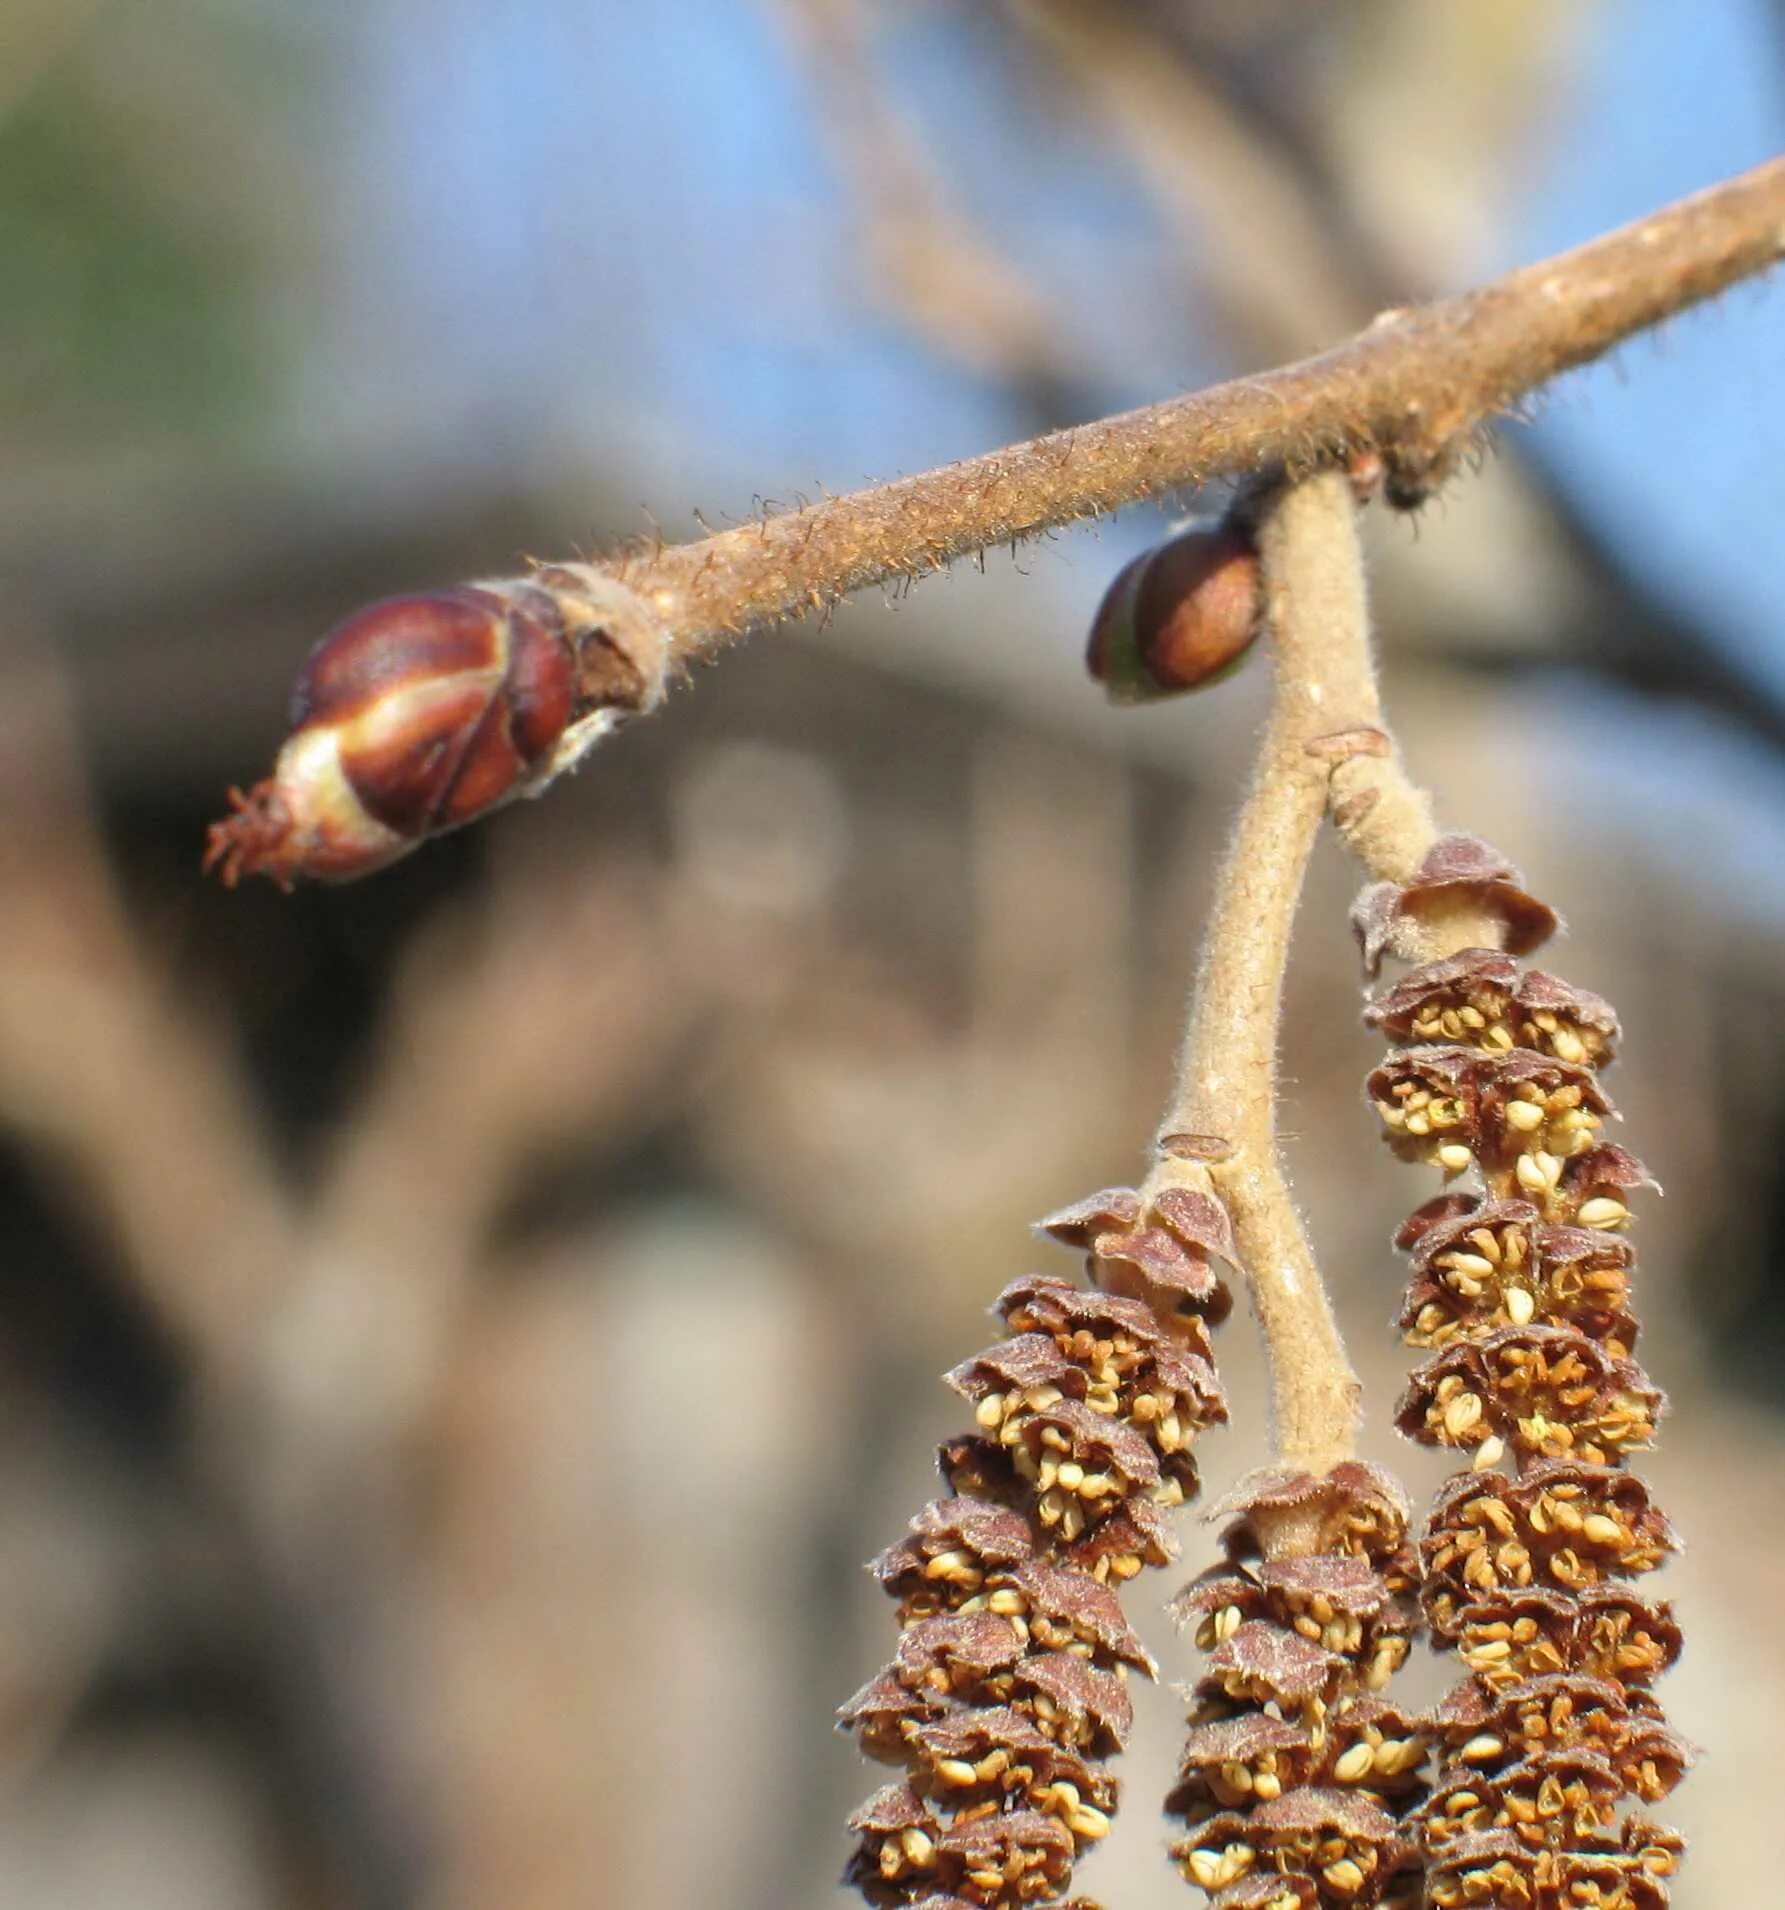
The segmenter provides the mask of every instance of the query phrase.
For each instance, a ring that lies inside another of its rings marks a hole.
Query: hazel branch
[[[1289,940],[1308,858],[1326,808],[1334,754],[1376,709],[1363,577],[1350,488],[1342,474],[1327,473],[1280,492],[1262,511],[1258,536],[1273,673],[1271,708],[1251,786],[1220,875],[1172,1103],[1161,1129],[1159,1157],[1143,1197],[1173,1186],[1208,1186],[1227,1207],[1270,1355],[1277,1458],[1319,1475],[1351,1456],[1359,1384],[1351,1368],[1284,1171],[1276,1140],[1276,1051]]]
[[[1443,840],[1429,795],[1408,776],[1384,712],[1372,654],[1366,645],[1350,684],[1350,704],[1357,724],[1326,739],[1321,748],[1328,761],[1327,812],[1342,842],[1378,886],[1400,893],[1416,883]],[[1402,914],[1383,927],[1382,948],[1411,963],[1424,963],[1469,947],[1501,948],[1507,941],[1509,922],[1496,885],[1480,886],[1465,882],[1429,892],[1419,912]],[[1377,958],[1366,929],[1366,952],[1372,969]]]
[[[269,779],[231,797],[233,813],[211,829],[205,863],[229,882],[259,871],[288,886],[299,877],[340,880],[385,866],[429,838],[545,788],[623,721],[657,707],[673,674],[753,629],[874,584],[911,578],[997,544],[1219,477],[1282,471],[1297,479],[1345,455],[1381,460],[1393,496],[1416,499],[1442,476],[1466,436],[1558,375],[1785,256],[1785,160],[1776,161],[1477,292],[1382,316],[1349,343],[1311,359],[676,546],[636,551],[604,565],[545,564],[520,577],[385,602],[347,621],[311,655],[297,689],[298,720]]]
[[[1472,431],[1564,372],[1777,262],[1785,253],[1785,160],[1776,160],[1579,247],[1452,299],[1382,314],[1362,334],[1332,350],[1261,376],[1231,382],[633,559],[622,567],[625,580],[655,607],[678,659],[702,658],[755,627],[832,602],[863,587],[942,568],[962,556],[1158,494],[1278,465],[1304,472],[1343,448],[1375,447],[1392,460],[1428,465]]]
[[[1525,953],[1547,939],[1559,923],[1553,911],[1523,889],[1523,876],[1477,838],[1441,833],[1429,794],[1408,776],[1383,708],[1371,650],[1365,646],[1351,678],[1349,703],[1357,725],[1322,739],[1317,750],[1328,761],[1327,812],[1343,844],[1372,879],[1353,912],[1368,972],[1374,975],[1384,953],[1418,967],[1472,948]]]

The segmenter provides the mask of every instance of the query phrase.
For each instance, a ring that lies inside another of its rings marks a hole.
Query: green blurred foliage
[[[304,222],[288,220],[260,141],[292,127],[316,70],[290,35],[245,0],[160,1],[153,9],[96,7],[74,28],[50,11],[0,34],[0,213],[0,431],[14,456],[95,454],[126,445],[207,438],[262,426],[280,381],[282,348],[264,318],[277,266]]]

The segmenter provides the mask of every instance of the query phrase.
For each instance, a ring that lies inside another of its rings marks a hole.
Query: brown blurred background
[[[269,761],[305,646],[364,598],[478,574],[894,473],[1316,348],[1397,304],[1572,241],[1777,149],[1785,41],[1767,5],[901,0],[323,0],[3,0],[0,50],[0,1910],[753,1909],[834,1902],[844,1814],[874,1782],[828,1716],[884,1655],[891,1617],[858,1568],[932,1491],[926,1449],[960,1414],[934,1376],[978,1345],[992,1294],[1041,1255],[1028,1223],[1141,1162],[1260,685],[1246,676],[1190,706],[1117,717],[1080,681],[1078,647],[1101,584],[1165,519],[1149,510],[755,643],[556,792],[352,889],[224,895],[196,877],[202,823]],[[1420,519],[1370,523],[1391,694],[1409,753],[1453,822],[1492,836],[1571,917],[1554,965],[1623,1008],[1625,1138],[1669,1188],[1642,1226],[1647,1357],[1677,1403],[1651,1471],[1692,1548],[1670,1576],[1691,1640],[1670,1703],[1708,1755],[1676,1811],[1699,1841],[1678,1902],[1747,1900],[1785,1682],[1778,1154],[1785,1137],[1785,618],[1775,599],[1785,367],[1777,293],[1745,292],[1573,384]],[[1357,1087],[1372,1057],[1343,919],[1351,877],[1329,853],[1315,871],[1285,1040],[1296,1175],[1371,1392],[1370,1447],[1424,1489],[1434,1471],[1384,1431],[1399,1372],[1390,1227],[1428,1189],[1379,1150]],[[1179,1706],[1146,1699],[1122,1825],[1084,1882],[1115,1905],[1181,1902],[1157,1817]],[[1263,1456],[1260,1358],[1243,1316],[1220,1348],[1239,1423],[1204,1448],[1211,1485]],[[1130,1598],[1170,1677],[1186,1674],[1158,1583]]]

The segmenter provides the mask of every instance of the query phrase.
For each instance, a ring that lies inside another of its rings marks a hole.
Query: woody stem
[[[1277,1045],[1288,948],[1306,867],[1329,797],[1335,749],[1377,713],[1364,583],[1351,491],[1343,475],[1329,472],[1282,489],[1260,511],[1259,543],[1273,676],[1271,705],[1251,784],[1220,874],[1173,1097],[1161,1130],[1161,1151],[1146,1192],[1207,1183],[1228,1208],[1270,1361],[1275,1445],[1278,1461],[1320,1474],[1352,1455],[1359,1389],[1290,1189],[1276,1136]]]

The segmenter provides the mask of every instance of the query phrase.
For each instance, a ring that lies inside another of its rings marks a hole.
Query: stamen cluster
[[[1401,1429],[1418,1442],[1468,1451],[1472,1466],[1440,1492],[1420,1544],[1421,1602],[1434,1639],[1458,1652],[1469,1673],[1434,1716],[1442,1767],[1418,1820],[1433,1910],[1661,1910],[1682,1847],[1677,1835],[1625,1806],[1659,1800],[1680,1780],[1688,1758],[1648,1689],[1681,1642],[1668,1607],[1639,1595],[1631,1582],[1659,1566],[1677,1541],[1626,1459],[1651,1441],[1664,1400],[1634,1357],[1628,1196],[1651,1182],[1638,1161],[1602,1137],[1611,1106],[1597,1078],[1619,1038],[1616,1016],[1604,999],[1482,947],[1415,970],[1378,995],[1366,1018],[1398,1044],[1367,1086],[1395,1152],[1480,1181],[1479,1192],[1450,1191],[1415,1212],[1397,1237],[1414,1270],[1401,1323],[1407,1342],[1425,1354],[1398,1409]]]
[[[845,1876],[874,1904],[993,1910],[1054,1900],[1069,1888],[1074,1859],[1108,1832],[1119,1786],[1107,1767],[1132,1726],[1127,1675],[1157,1670],[1123,1615],[1116,1587],[1176,1554],[1166,1515],[1198,1488],[1190,1446],[1201,1429],[1226,1417],[1207,1332],[1230,1305],[1210,1258],[1232,1259],[1226,1214],[1209,1196],[1171,1189],[1146,1205],[1129,1190],[1110,1190],[1043,1223],[1051,1234],[1086,1251],[1093,1286],[1037,1275],[1014,1281],[996,1303],[1005,1335],[947,1377],[973,1407],[975,1430],[942,1446],[939,1464],[950,1495],[932,1502],[872,1568],[897,1605],[901,1634],[892,1663],[839,1713],[868,1755],[905,1771],[850,1820],[858,1844]]]
[[[1225,1561],[1187,1587],[1174,1606],[1209,1655],[1207,1671],[1191,1691],[1191,1723],[1177,1784],[1166,1807],[1184,1817],[1190,1830],[1173,1851],[1186,1876],[1214,1896],[1221,1910],[1312,1910],[1312,1906],[1369,1906],[1405,1897],[1417,1855],[1405,1821],[1426,1793],[1420,1772],[1427,1748],[1419,1722],[1381,1696],[1407,1654],[1417,1616],[1408,1597],[1414,1566],[1406,1547],[1409,1506],[1394,1479],[1374,1466],[1347,1461],[1323,1477],[1277,1468],[1249,1477],[1217,1509],[1237,1514],[1224,1535]],[[1272,1537],[1291,1520],[1306,1551],[1273,1557]]]

